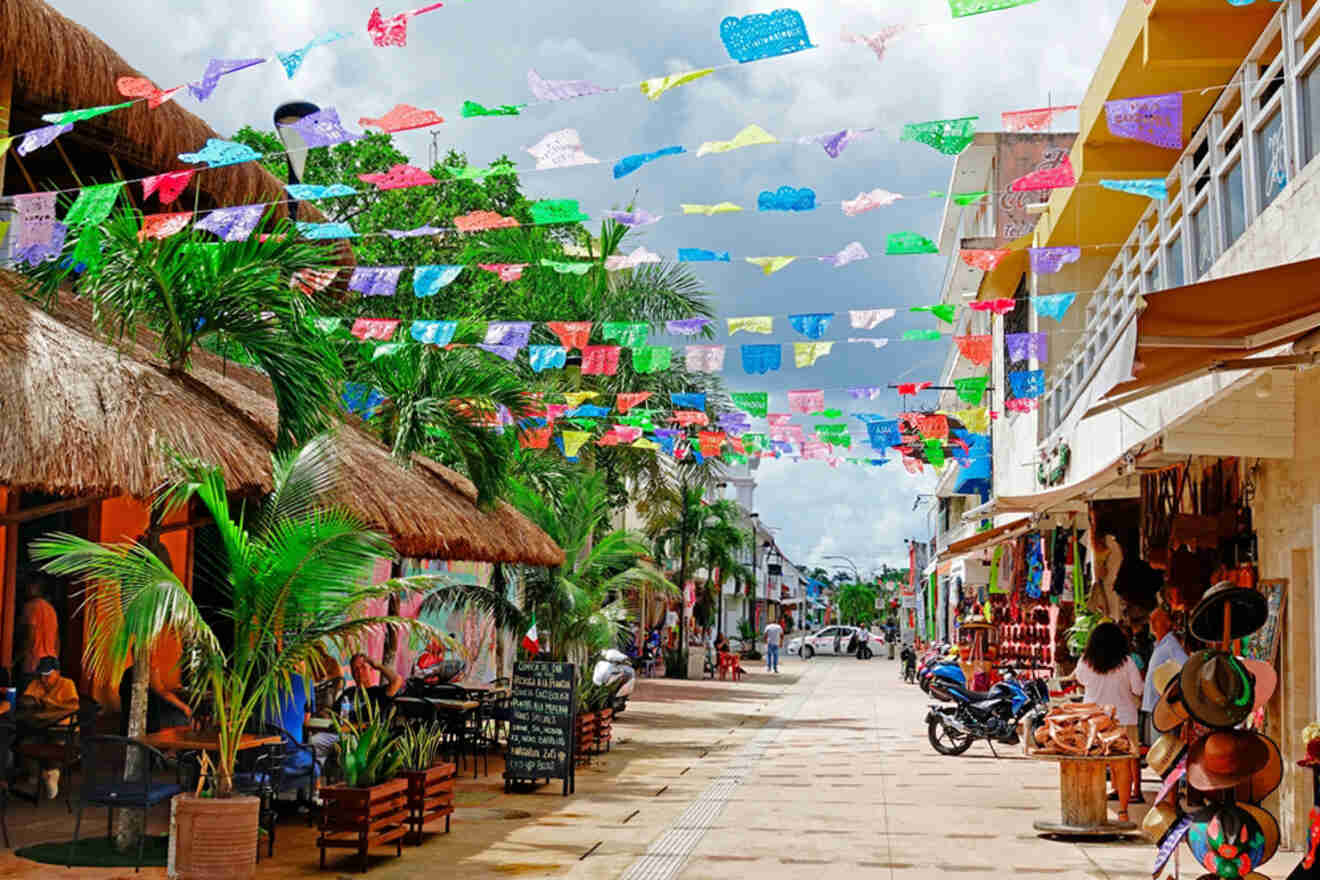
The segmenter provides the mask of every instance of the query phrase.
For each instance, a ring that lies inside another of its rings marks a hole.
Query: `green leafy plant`
[[[435,764],[444,744],[445,738],[444,725],[438,722],[431,724],[422,724],[406,726],[398,735],[398,744],[403,760],[403,768],[412,771],[424,771],[429,769]]]
[[[1102,614],[1085,610],[1079,610],[1074,623],[1067,631],[1067,646],[1069,653],[1076,657],[1080,657],[1084,652],[1093,631],[1102,619]]]
[[[345,723],[335,720],[338,737],[336,748],[346,787],[352,788],[368,788],[388,781],[396,777],[404,764],[406,755],[402,740],[394,729],[394,712],[381,713],[372,699],[360,697],[356,702],[353,715],[355,722]]]

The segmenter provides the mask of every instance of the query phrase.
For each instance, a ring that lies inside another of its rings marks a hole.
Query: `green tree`
[[[837,593],[836,600],[841,622],[860,626],[868,625],[877,618],[876,604],[876,588],[870,583],[849,583],[843,585]]]

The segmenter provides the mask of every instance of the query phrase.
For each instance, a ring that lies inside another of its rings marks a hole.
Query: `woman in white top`
[[[1083,655],[1076,668],[1074,678],[1085,687],[1084,701],[1099,705],[1115,707],[1117,720],[1126,732],[1134,750],[1138,748],[1138,708],[1144,685],[1143,677],[1130,656],[1130,645],[1122,629],[1115,623],[1107,621],[1095,626]],[[1119,803],[1119,821],[1128,821],[1127,808],[1131,799],[1141,800],[1139,759],[1110,762],[1109,768]]]

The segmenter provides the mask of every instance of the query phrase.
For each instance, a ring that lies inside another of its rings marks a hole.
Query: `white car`
[[[801,656],[805,660],[817,655],[852,654],[856,652],[857,635],[863,630],[853,626],[838,625],[826,627],[810,635],[796,637],[788,642],[787,653]],[[883,636],[871,632],[870,637],[871,648],[874,652],[883,642]]]

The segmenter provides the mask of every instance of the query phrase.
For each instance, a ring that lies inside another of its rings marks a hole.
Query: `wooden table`
[[[1039,832],[1069,837],[1095,837],[1124,835],[1137,831],[1136,823],[1109,821],[1105,767],[1110,762],[1136,759],[1134,755],[1096,757],[1033,753],[1028,756],[1037,760],[1053,760],[1060,764],[1060,818],[1058,822],[1036,821],[1032,826]]]
[[[199,751],[216,752],[220,749],[218,734],[213,731],[195,731],[188,727],[176,727],[164,729],[141,738],[142,742],[164,752],[181,751]],[[280,735],[262,735],[245,733],[240,736],[238,747],[239,751],[279,744],[283,741]]]

